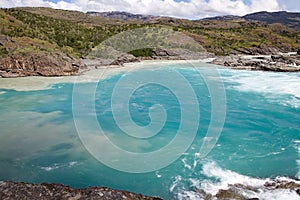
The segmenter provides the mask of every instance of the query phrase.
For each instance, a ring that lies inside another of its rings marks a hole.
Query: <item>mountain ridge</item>
[[[227,15],[223,16],[219,16],[201,19],[202,20],[217,20],[221,21],[232,20],[242,20],[253,21],[257,21],[269,24],[273,24],[277,23],[285,25],[291,28],[298,29],[300,30],[300,12],[293,12],[281,11],[273,12],[261,11],[259,12],[251,13],[243,16]]]
[[[160,18],[162,18],[163,17],[151,15],[135,14],[127,12],[121,11],[115,11],[103,12],[89,11],[85,13],[91,16],[101,17],[108,18],[112,18],[119,19],[127,21],[128,20],[137,20],[148,21]]]
[[[269,24],[278,23],[283,24],[291,28],[293,28],[300,29],[300,13],[283,11],[275,12],[268,12],[264,11],[264,12],[253,13],[243,16],[244,19],[249,20],[261,21],[266,23]]]

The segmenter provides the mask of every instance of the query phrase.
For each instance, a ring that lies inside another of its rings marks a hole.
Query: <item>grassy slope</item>
[[[254,23],[238,20],[240,21],[202,21],[198,22],[196,27],[183,27],[183,30],[189,34],[202,44],[207,50],[219,54],[224,55],[232,53],[237,53],[244,49],[250,49],[259,48],[263,45],[270,47],[276,47],[284,51],[289,51],[297,49],[299,45],[300,34],[296,30],[290,29],[282,25],[267,25],[258,23]]]
[[[276,47],[284,51],[288,51],[295,50],[300,44],[300,34],[296,30],[290,29],[282,25],[267,25],[260,23],[256,23],[239,20],[240,21],[192,21],[179,19],[163,18],[151,22],[133,21],[127,22],[120,20],[89,16],[83,13],[75,11],[54,10],[49,8],[20,8],[16,9],[0,9],[0,34],[16,38],[20,44],[25,43],[29,40],[37,45],[30,45],[27,51],[33,50],[36,51],[49,48],[61,51],[71,56],[76,57],[85,56],[96,46],[109,37],[123,31],[145,26],[152,26],[170,28],[185,33],[193,38],[209,51],[221,55],[240,52],[246,49],[251,49],[260,48],[262,45],[270,47]],[[3,45],[0,49],[0,55],[13,52],[8,48]]]

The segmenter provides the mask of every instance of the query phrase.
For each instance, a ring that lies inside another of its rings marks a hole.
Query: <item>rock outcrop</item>
[[[153,56],[150,58],[157,60],[163,59],[166,60],[195,60],[213,57],[214,55],[214,54],[206,52],[207,51],[199,52],[193,52],[187,49],[183,49],[179,48],[175,49],[167,49],[155,48],[153,51]]]
[[[208,200],[216,200],[214,199],[221,200],[259,200],[260,198],[259,199],[260,194],[264,193],[265,192],[270,192],[278,190],[286,190],[286,192],[291,192],[295,194],[295,195],[299,195],[299,200],[300,198],[300,185],[297,183],[293,181],[289,180],[275,180],[267,182],[262,186],[260,187],[255,187],[247,185],[239,184],[228,185],[228,189],[221,189],[214,195],[206,193],[204,190],[198,190],[198,192],[203,199]],[[252,194],[249,196],[247,195]]]
[[[84,68],[86,67],[81,60],[73,58],[64,53],[59,48],[56,44],[49,43],[41,40],[27,37],[10,37],[0,34],[0,77],[13,77],[36,76],[64,76],[77,75],[80,68]]]
[[[38,53],[40,54],[24,55],[10,55],[0,59],[0,77],[12,77],[33,76],[64,76],[77,75],[80,68],[84,68],[85,66],[81,61],[69,57],[61,53]]]
[[[83,200],[87,199],[94,200],[112,200],[110,199],[120,200],[124,199],[131,200],[160,200],[160,198],[152,197],[146,197],[146,196],[125,191],[115,190],[107,188],[101,187],[91,187],[84,189],[74,189],[70,187],[60,184],[53,184],[43,183],[38,185],[34,184],[23,183],[1,182],[0,185],[0,199],[7,200],[21,199],[28,200],[34,199],[45,200],[53,199],[68,200]]]
[[[110,65],[123,65],[124,63],[139,62],[139,59],[134,56],[130,54],[121,54],[118,58],[111,62]]]
[[[232,68],[232,69],[243,70],[259,70],[263,71],[284,72],[300,72],[300,56],[298,55],[279,55],[265,56],[261,55],[249,57],[245,56],[233,55],[229,55],[231,56],[220,57],[216,58],[212,63],[213,64],[220,65]]]
[[[274,46],[274,47],[263,44],[262,44],[257,47],[245,48],[240,48],[236,49],[236,53],[238,53],[248,55],[262,55],[277,54],[284,50],[279,48]],[[291,49],[284,49],[285,50],[284,51],[288,51]]]

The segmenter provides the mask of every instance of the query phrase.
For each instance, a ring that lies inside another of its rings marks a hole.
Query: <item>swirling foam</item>
[[[193,179],[189,179],[190,184],[191,188],[197,188],[193,190],[179,190],[177,197],[179,199],[190,200],[194,200],[205,199],[205,196],[200,192],[203,191],[207,194],[215,195],[221,190],[227,190],[233,185],[241,185],[246,186],[243,188],[238,188],[236,191],[247,198],[258,198],[262,200],[283,200],[281,199],[290,200],[299,200],[299,195],[294,191],[283,189],[277,189],[275,190],[266,188],[264,185],[269,182],[271,183],[275,180],[267,179],[263,179],[253,178],[248,176],[242,175],[232,171],[220,168],[215,162],[208,162],[202,166],[201,174],[202,174],[209,178],[204,180]],[[296,182],[298,185],[300,182],[295,180],[283,177],[279,177],[274,181],[285,182],[283,181],[292,182]],[[180,184],[182,177],[176,178],[171,186],[170,191],[174,191],[176,186]],[[258,189],[256,191],[248,189],[246,187]]]
[[[295,143],[293,144],[294,148],[298,151],[299,157],[299,159],[296,161],[298,166],[299,171],[298,171],[297,175],[296,175],[298,179],[300,179],[300,140],[296,140],[292,141]]]
[[[260,93],[270,100],[274,102],[278,102],[286,106],[290,106],[294,108],[300,108],[300,73],[279,73],[256,71],[236,71],[224,69],[221,72],[223,76],[224,81],[230,84],[230,89],[232,89],[244,92],[251,92]],[[237,84],[233,86],[232,84]]]

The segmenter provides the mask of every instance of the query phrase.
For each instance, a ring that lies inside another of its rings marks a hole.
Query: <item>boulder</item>
[[[227,199],[242,200],[246,200],[248,199],[241,194],[239,194],[239,193],[235,188],[231,188],[227,190],[222,190],[221,188],[215,196],[218,199]]]

